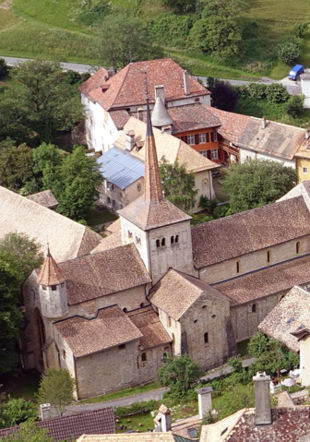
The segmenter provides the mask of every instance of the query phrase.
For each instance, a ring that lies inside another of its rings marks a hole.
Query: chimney
[[[212,387],[206,387],[198,390],[198,395],[199,415],[200,419],[203,419],[208,412],[212,410],[212,399],[211,394],[213,390]]]
[[[50,418],[51,418],[51,405],[50,403],[46,403],[44,404],[40,404],[40,417],[42,421],[46,420]]]
[[[188,71],[186,70],[184,70],[183,73],[184,90],[185,95],[190,95],[189,78]]]
[[[165,95],[164,86],[162,85],[155,85],[155,102],[157,98],[160,97],[164,105],[165,105]]]
[[[133,130],[130,130],[126,132],[126,150],[127,150],[131,151],[133,148],[135,144],[134,136],[135,134]]]
[[[108,78],[111,78],[114,74],[115,73],[114,68],[109,68],[107,72],[108,74]]]
[[[138,115],[138,119],[141,121],[143,121],[143,110],[144,112],[143,108],[139,108],[137,109]]]
[[[270,425],[272,422],[271,416],[270,393],[270,377],[265,372],[259,371],[253,378],[255,390],[255,425]]]
[[[305,134],[305,139],[308,140],[309,140],[310,136],[310,129],[308,129],[310,128],[306,129]]]
[[[154,420],[155,424],[155,432],[167,432],[171,431],[171,414],[170,409],[169,409],[163,404],[162,404],[159,409],[159,413],[157,415]]]
[[[265,129],[267,126],[267,121],[265,116],[263,116],[262,119],[262,129]]]

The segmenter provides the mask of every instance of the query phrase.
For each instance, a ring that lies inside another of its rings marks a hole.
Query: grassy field
[[[101,39],[100,30],[80,24],[78,18],[81,11],[81,0],[0,0],[0,54],[28,57],[38,57],[66,61],[86,62],[92,64],[102,63],[98,51]],[[246,0],[248,6],[245,10],[244,17],[247,24],[247,36],[244,40],[244,51],[242,59],[234,62],[220,63],[208,56],[179,50],[172,48],[164,48],[166,55],[171,55],[183,65],[189,68],[193,74],[227,78],[253,78],[263,75],[268,75],[274,78],[280,78],[287,74],[288,68],[284,63],[275,62],[274,49],[276,40],[287,34],[296,22],[304,22],[310,19],[310,4],[302,0],[297,0],[293,3],[289,0],[279,0],[272,2],[265,0]],[[166,13],[160,0],[112,0],[112,4],[114,9],[146,19],[159,17]],[[310,64],[310,31],[305,38],[301,60],[305,65]]]

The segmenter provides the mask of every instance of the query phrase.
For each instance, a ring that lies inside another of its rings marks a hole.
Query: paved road
[[[127,406],[134,403],[139,402],[143,402],[151,400],[155,400],[158,401],[162,399],[165,392],[169,389],[165,387],[163,388],[158,388],[158,389],[118,399],[107,401],[90,404],[84,404],[76,403],[67,407],[65,415],[69,415],[74,413],[88,411],[92,411],[106,407],[112,407]]]
[[[88,72],[93,72],[97,70],[96,66],[86,65],[88,64],[83,64],[71,63],[61,62],[60,64],[64,70],[72,70],[80,73],[80,74]],[[19,64],[24,62],[29,61],[29,59],[23,58],[8,57],[4,56],[0,56],[2,58],[3,58],[8,66],[15,66]]]

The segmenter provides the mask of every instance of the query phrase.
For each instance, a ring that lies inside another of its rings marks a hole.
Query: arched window
[[[300,252],[300,242],[298,242],[300,241],[296,242],[296,254],[299,254]]]
[[[251,310],[254,314],[256,311],[256,304],[252,304],[251,309]]]
[[[171,244],[174,244],[174,236],[171,236],[170,241],[171,239]]]
[[[146,352],[143,352],[141,355],[141,361],[143,362],[147,361],[147,356]]]
[[[204,343],[208,343],[208,333],[206,333],[208,332],[204,333]]]
[[[161,242],[161,246],[164,247],[165,245],[165,238],[162,238]]]
[[[179,235],[176,235],[175,238],[175,243],[178,243],[179,239]]]
[[[156,241],[156,247],[159,248],[160,246],[160,241],[158,238]]]

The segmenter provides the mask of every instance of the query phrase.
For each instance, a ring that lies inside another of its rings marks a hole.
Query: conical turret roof
[[[153,126],[156,127],[161,127],[170,125],[174,122],[173,121],[170,116],[160,96],[159,95],[156,99],[155,105],[152,114],[151,121]]]
[[[58,285],[64,282],[65,280],[64,276],[62,271],[50,253],[49,247],[48,249],[47,255],[40,269],[39,273],[37,277],[37,282],[41,285],[51,286],[54,285]]]

